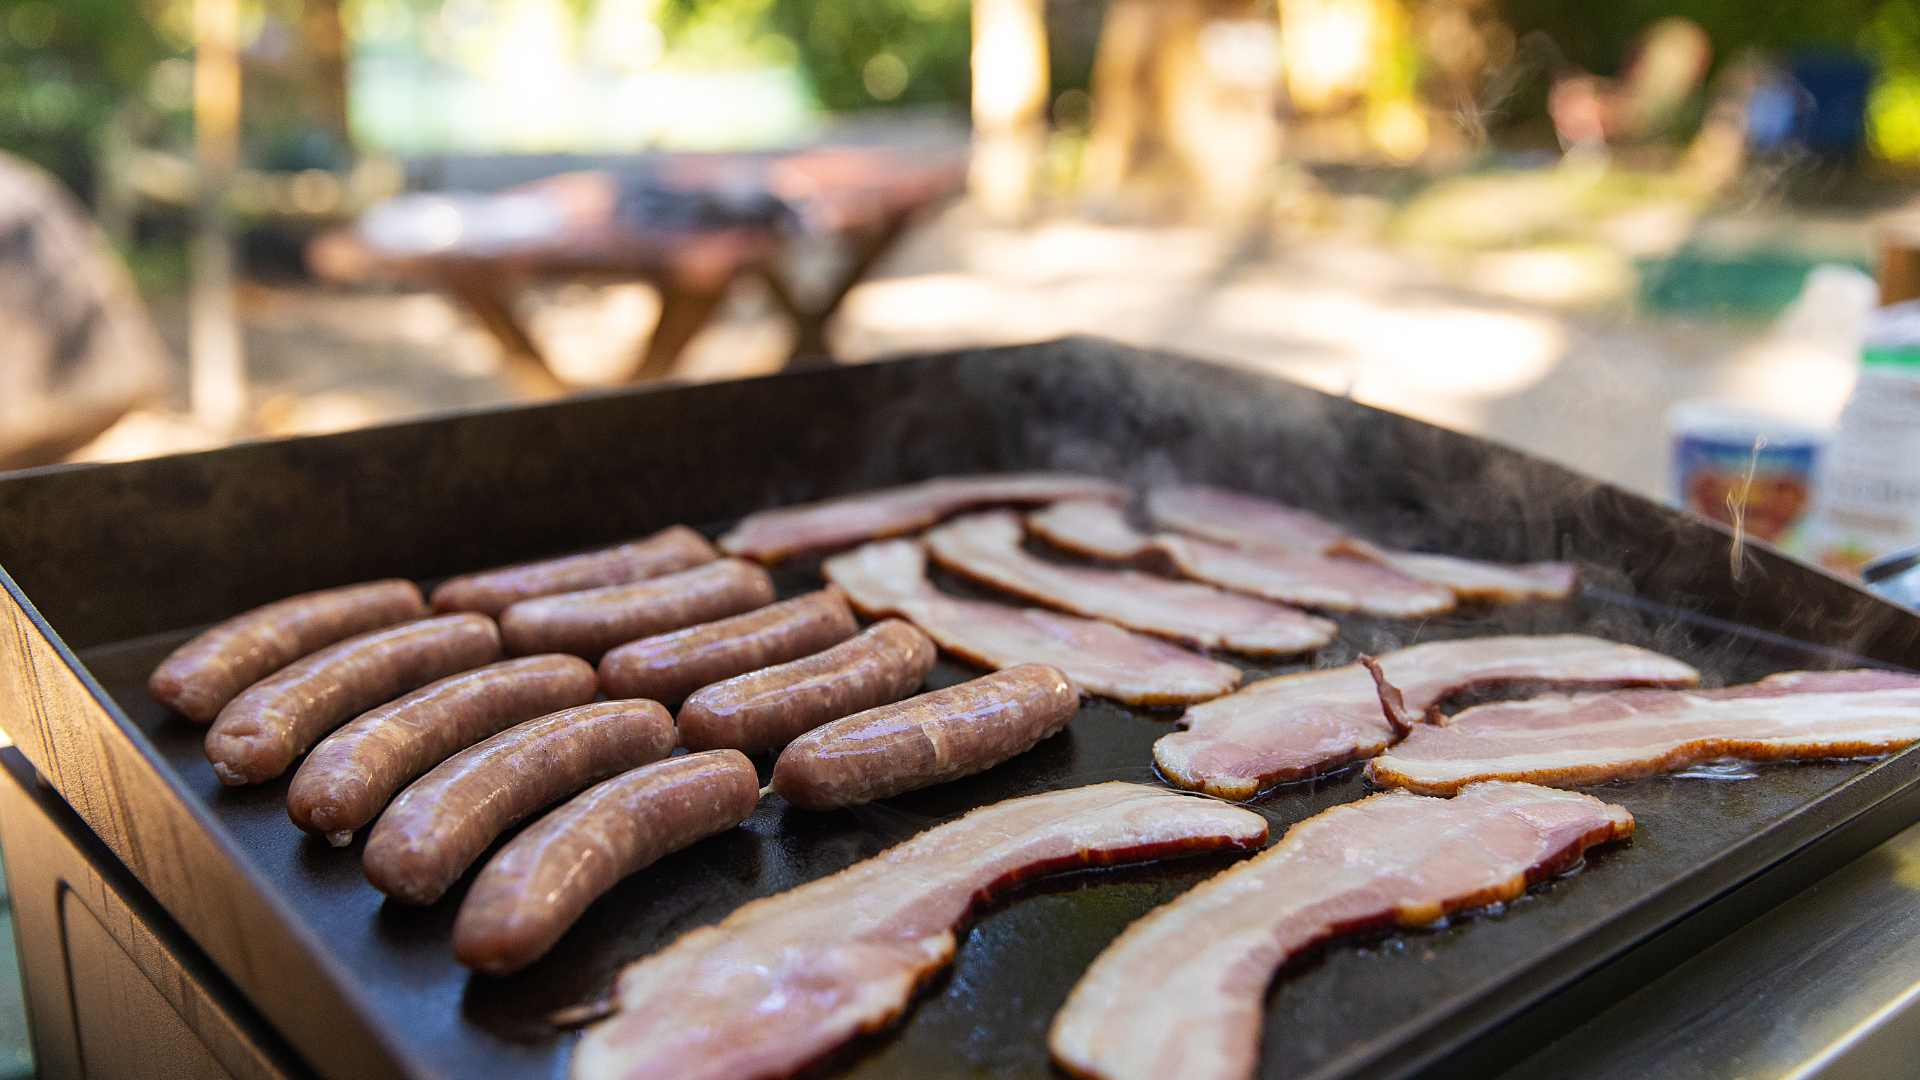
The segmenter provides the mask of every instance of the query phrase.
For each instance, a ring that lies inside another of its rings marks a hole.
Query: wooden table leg
[[[477,274],[453,273],[444,276],[443,282],[446,288],[467,307],[502,349],[507,376],[521,392],[533,396],[550,396],[564,393],[567,388],[552,372],[526,329],[512,309],[510,301],[497,280],[489,280]]]
[[[777,266],[769,265],[761,268],[761,276],[776,306],[787,315],[795,336],[783,366],[783,370],[797,370],[831,365],[833,361],[825,333],[826,319],[819,316],[813,306],[803,302]]]
[[[644,347],[641,360],[632,377],[635,381],[662,378],[673,372],[682,354],[693,339],[711,320],[726,296],[731,278],[717,282],[694,285],[669,281],[654,281],[660,296],[660,312],[657,324]]]
[[[826,334],[828,323],[838,311],[846,297],[899,242],[916,216],[916,211],[907,211],[889,217],[877,228],[855,239],[851,261],[830,283],[822,295],[812,303],[804,302],[776,265],[762,266],[761,272],[774,301],[792,320],[795,330],[795,339],[785,365],[788,371],[833,365],[834,360]]]
[[[973,145],[970,157],[969,187],[975,203],[990,219],[1003,222],[1023,220],[1032,213],[1038,194],[1041,163],[1045,152],[1049,67],[1045,0],[972,0],[971,90]]]

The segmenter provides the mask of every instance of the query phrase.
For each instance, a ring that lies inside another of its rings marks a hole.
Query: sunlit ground
[[[1665,408],[1682,397],[1711,396],[1815,421],[1830,420],[1848,391],[1852,363],[1845,350],[1772,337],[1755,319],[1651,317],[1634,312],[1631,265],[1603,246],[1564,245],[1443,259],[1388,249],[1371,240],[1274,238],[1249,250],[1244,238],[1201,229],[1114,226],[1063,220],[1019,231],[985,227],[962,205],[929,224],[848,299],[835,330],[836,348],[849,361],[964,344],[1019,342],[1083,332],[1260,367],[1323,389],[1528,448],[1608,479],[1658,494],[1665,484]],[[509,400],[496,348],[454,304],[432,293],[253,287],[243,297],[258,430],[265,435],[335,430],[427,410]],[[629,372],[658,312],[654,296],[642,285],[540,289],[524,299],[534,333],[565,378],[584,385],[615,384]],[[755,285],[740,285],[725,316],[693,343],[682,369],[688,379],[730,378],[772,371],[786,353],[788,333]],[[178,414],[143,412],[124,420],[85,453],[95,459],[200,447],[214,441]],[[1825,223],[1819,243],[1837,251],[1865,245],[1865,228]],[[183,306],[164,296],[154,305],[164,332],[179,351]],[[1742,230],[1792,227],[1773,221],[1736,219],[1713,228],[1737,241]]]

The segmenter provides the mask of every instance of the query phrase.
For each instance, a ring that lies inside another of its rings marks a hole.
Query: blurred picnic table
[[[788,367],[832,362],[825,329],[845,297],[891,249],[918,217],[962,189],[966,175],[964,155],[865,147],[821,147],[787,153],[662,154],[626,168],[563,173],[490,194],[410,194],[372,208],[356,225],[317,237],[308,258],[319,275],[341,282],[403,281],[442,289],[458,299],[501,346],[514,380],[533,393],[563,389],[514,306],[515,294],[529,285],[560,279],[641,280],[659,291],[661,314],[630,377],[648,380],[670,374],[690,341],[714,318],[732,285],[743,277],[758,277],[795,329]],[[784,257],[797,241],[824,238],[844,250],[838,266],[824,281],[799,282]]]

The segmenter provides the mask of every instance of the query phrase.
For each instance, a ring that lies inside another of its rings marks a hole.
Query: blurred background
[[[723,378],[922,349],[1090,332],[1257,367],[1534,450],[1651,494],[1681,499],[1850,570],[1898,545],[1888,536],[1797,539],[1815,468],[1879,334],[1879,302],[1909,298],[1907,207],[1920,164],[1920,0],[1838,0],[1825,4],[1532,0],[0,0],[0,320],[0,466],[136,457],[640,380]]]

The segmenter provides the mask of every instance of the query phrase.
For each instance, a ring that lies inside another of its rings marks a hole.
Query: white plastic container
[[[1809,520],[1805,548],[1811,558],[1833,570],[1856,574],[1868,561],[1920,544],[1920,300],[1880,309],[1870,321],[1863,348],[1860,374],[1817,473],[1814,511]]]

